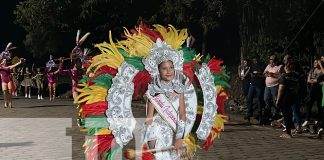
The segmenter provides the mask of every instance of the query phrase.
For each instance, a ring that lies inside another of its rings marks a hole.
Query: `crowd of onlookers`
[[[270,55],[268,65],[263,65],[260,61],[258,56],[253,57],[252,59],[244,59],[238,67],[238,74],[242,84],[243,93],[246,99],[247,107],[247,112],[244,119],[249,120],[252,116],[261,122],[263,124],[271,124],[280,123],[284,128],[285,133],[279,136],[283,138],[291,138],[295,134],[310,130],[310,125],[313,125],[313,131],[317,136],[318,138],[322,138],[324,123],[324,114],[323,110],[324,104],[324,96],[322,96],[324,91],[324,55],[314,59],[312,68],[308,69],[290,55],[287,53],[281,61],[276,55]],[[253,102],[256,97],[257,103],[255,107]],[[314,105],[316,105],[316,110],[312,110]]]

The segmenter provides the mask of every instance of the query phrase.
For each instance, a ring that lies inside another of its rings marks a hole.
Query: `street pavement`
[[[76,119],[77,111],[72,103],[72,99],[66,99],[60,98],[52,102],[46,98],[43,100],[37,100],[35,96],[30,99],[26,99],[23,97],[15,97],[13,104],[13,108],[3,108],[3,98],[0,96],[0,160],[15,160],[19,159],[36,160],[71,160],[85,160],[82,145],[85,138],[85,133],[81,132],[76,124]],[[315,160],[324,159],[324,140],[315,139],[313,134],[305,133],[296,135],[291,139],[283,139],[279,137],[282,133],[282,129],[259,125],[257,121],[253,120],[249,123],[243,120],[243,116],[239,114],[229,114],[229,120],[225,125],[225,131],[221,134],[220,138],[215,140],[214,144],[211,149],[207,152],[200,150],[196,154],[195,159],[204,160],[234,160],[238,159],[257,160],[272,160],[276,159],[291,160]],[[144,117],[145,111],[143,104],[139,102],[133,102],[133,112],[135,117]],[[131,142],[127,148],[135,142]]]

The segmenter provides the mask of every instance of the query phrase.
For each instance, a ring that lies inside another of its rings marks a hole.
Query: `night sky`
[[[24,32],[23,28],[19,27],[18,25],[14,24],[14,21],[15,17],[13,13],[15,9],[18,0],[11,0],[6,2],[2,1],[0,2],[2,7],[0,12],[1,12],[0,17],[2,21],[1,25],[0,36],[0,47],[1,51],[3,51],[8,43],[9,42],[13,42],[14,46],[18,47],[13,52],[14,56],[25,57],[27,58],[32,55],[27,53],[26,52],[24,48],[23,40],[25,36],[25,32]]]

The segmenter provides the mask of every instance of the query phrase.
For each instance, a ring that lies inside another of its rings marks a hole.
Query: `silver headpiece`
[[[179,50],[174,49],[164,41],[158,38],[154,44],[151,50],[151,54],[144,59],[143,60],[143,64],[145,65],[145,69],[148,71],[151,76],[151,77],[155,77],[158,75],[159,75],[158,65],[164,61],[169,60],[173,62],[174,69],[177,71],[178,71],[182,72],[183,68],[183,60],[184,62],[183,56],[183,52],[182,50],[178,51]]]

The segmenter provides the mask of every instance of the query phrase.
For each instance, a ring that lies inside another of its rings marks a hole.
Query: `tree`
[[[23,27],[27,34],[24,43],[27,48],[33,53],[35,57],[49,53],[55,53],[60,52],[61,56],[65,55],[70,51],[74,44],[74,38],[78,29],[91,33],[85,45],[89,45],[108,40],[108,31],[112,30],[115,35],[123,34],[122,27],[133,27],[139,19],[149,19],[160,5],[154,1],[128,0],[43,0],[26,0],[18,4],[15,12],[16,18],[16,23]]]
[[[164,23],[172,23],[176,25],[181,27],[185,27],[197,25],[202,29],[202,53],[206,55],[206,39],[209,31],[215,29],[220,23],[221,18],[224,14],[224,8],[222,0],[165,0],[162,4],[159,12],[155,16],[155,21],[161,21]]]
[[[54,53],[60,51],[60,47],[61,48],[67,45],[61,40],[66,38],[65,33],[70,32],[70,28],[74,21],[76,14],[71,14],[74,12],[70,12],[72,5],[71,1],[45,0],[29,0],[18,3],[16,11],[15,9],[14,13],[16,16],[16,23],[23,27],[27,33],[26,38],[24,42],[25,46],[33,53],[35,57],[42,55],[46,53]]]
[[[288,51],[297,55],[313,53],[311,49],[315,47],[312,43],[314,27],[317,28],[313,21],[319,21],[319,17],[317,20],[311,21],[306,26],[291,46],[288,46],[289,42],[292,41],[295,36],[316,7],[316,6],[320,0],[312,1],[302,0],[288,1],[274,0],[270,1],[252,0],[247,0],[245,1],[239,1],[240,15],[241,19],[240,24],[240,32],[242,45],[241,52],[244,56],[262,55],[263,60],[267,61],[269,54],[282,53],[288,47]]]

